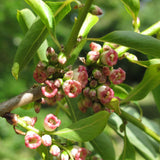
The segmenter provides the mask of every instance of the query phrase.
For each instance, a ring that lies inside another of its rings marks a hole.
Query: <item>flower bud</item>
[[[84,107],[88,108],[92,106],[92,100],[88,98],[84,97],[86,98],[83,98],[82,103]]]
[[[49,152],[54,156],[59,157],[60,155],[60,148],[56,145],[52,145]]]
[[[36,124],[37,118],[38,117],[34,117],[32,118],[28,116],[25,116],[21,118],[22,120],[26,122],[27,125],[34,126],[35,122]]]
[[[75,160],[85,160],[88,154],[88,150],[85,148],[79,148],[77,153],[75,155]]]
[[[92,107],[94,112],[96,113],[100,111],[102,107],[100,103],[95,102]]]
[[[41,144],[41,137],[39,135],[32,131],[28,131],[25,137],[25,143],[26,147],[31,148],[29,149],[34,149],[38,148]]]
[[[46,71],[40,68],[36,67],[36,68],[33,73],[33,77],[38,83],[42,83],[46,81],[44,80],[46,80],[48,76]]]
[[[95,64],[93,63],[97,62],[98,59],[100,55],[100,53],[96,51],[90,51],[87,53],[86,60],[86,64],[88,65]]]
[[[91,88],[87,87],[83,89],[83,94],[85,97],[89,97],[89,93],[90,89]]]
[[[89,85],[91,88],[95,88],[97,85],[97,81],[93,79],[93,80],[90,81]]]
[[[102,15],[102,13],[103,13],[101,8],[100,8],[96,5],[92,5],[90,9],[90,13],[94,15]]]
[[[59,120],[56,116],[52,114],[48,114],[45,118],[44,123],[44,127],[46,131],[54,131],[56,128],[60,126],[61,122],[61,120]]]
[[[61,160],[69,160],[69,156],[67,152],[65,151],[62,152],[60,158],[61,156]]]
[[[60,52],[58,56],[58,62],[63,65],[66,63],[67,59],[67,58],[63,52]]]
[[[71,70],[69,71],[68,71],[64,74],[63,78],[64,82],[66,80],[68,80],[73,78],[73,71]]]
[[[52,140],[50,135],[45,135],[47,134],[44,135],[41,137],[42,143],[44,146],[50,146],[52,144]]]
[[[82,101],[80,101],[78,102],[78,106],[79,110],[83,113],[86,113],[87,109],[83,104]]]
[[[110,71],[109,67],[105,66],[103,66],[102,70],[102,74],[105,76],[109,76],[110,72]]]
[[[99,51],[101,49],[101,45],[94,42],[91,42],[90,45],[89,45],[91,50],[94,51]]]
[[[102,75],[102,72],[98,69],[94,69],[92,72],[92,74],[95,79],[99,79]]]

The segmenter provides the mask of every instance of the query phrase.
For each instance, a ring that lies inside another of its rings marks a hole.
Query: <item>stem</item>
[[[160,142],[160,135],[157,134],[142,123],[141,124],[140,120],[132,116],[126,112],[122,110],[121,111],[120,117],[130,122],[135,125],[147,134],[158,142]]]
[[[90,10],[91,3],[92,5],[93,0],[86,0],[86,2],[84,8],[82,8],[78,16],[78,17],[75,22],[74,26],[73,26],[71,34],[67,43],[66,46],[65,51],[66,49],[66,56],[68,57],[73,49],[76,45],[77,41],[77,37],[83,23],[87,15],[89,8]]]

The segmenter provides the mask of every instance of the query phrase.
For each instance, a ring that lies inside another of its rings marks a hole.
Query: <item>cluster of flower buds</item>
[[[116,69],[112,67],[117,64],[118,59],[118,55],[116,51],[107,44],[104,44],[102,48],[100,44],[99,44],[92,42],[91,41],[90,46],[91,51],[88,52],[86,56],[86,61],[85,63],[87,67],[88,75],[88,83],[84,89],[83,87],[81,99],[78,104],[79,109],[83,112],[85,113],[86,112],[88,108],[92,108],[94,112],[97,112],[103,109],[105,109],[108,111],[107,105],[108,107],[108,105],[114,97],[114,91],[112,88],[113,85],[118,85],[122,83],[125,79],[126,75],[125,71],[121,68],[120,67]]]

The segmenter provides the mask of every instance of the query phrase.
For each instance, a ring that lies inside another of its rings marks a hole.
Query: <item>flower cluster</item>
[[[105,109],[108,111],[107,105],[111,102],[112,98],[116,98],[114,96],[114,91],[112,88],[113,85],[118,85],[122,83],[125,79],[126,75],[125,71],[121,68],[120,67],[116,69],[114,67],[117,63],[118,59],[118,55],[116,51],[105,43],[102,48],[98,43],[91,42],[90,47],[91,51],[88,52],[86,56],[86,61],[85,63],[87,67],[88,75],[88,82],[85,88],[83,88],[81,98],[78,104],[79,109],[83,112],[86,112],[88,108],[92,108],[94,112],[97,112],[103,109]]]
[[[25,143],[26,147],[31,148],[29,149],[34,149],[38,148],[42,143],[45,146],[51,146],[52,144],[52,139],[50,135],[46,134],[45,134],[41,136],[37,133],[31,130],[30,132],[30,130],[26,133],[25,138]],[[60,126],[61,122],[56,116],[52,114],[49,114],[45,117],[44,122],[44,129],[47,131],[53,131],[58,127]],[[35,118],[25,117],[24,117],[20,119],[22,120],[22,121],[26,123],[26,125],[31,126],[33,127],[36,121],[35,122]]]

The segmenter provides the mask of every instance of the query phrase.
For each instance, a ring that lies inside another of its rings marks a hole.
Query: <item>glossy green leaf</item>
[[[32,25],[36,19],[36,17],[32,12],[32,11],[26,8],[17,12],[17,19],[21,27],[25,34],[27,32]],[[37,57],[38,60],[37,61],[48,61],[46,55],[46,50],[48,46],[48,43],[46,39],[38,49],[37,51],[38,57],[37,55],[38,59]],[[39,62],[35,63],[37,64]]]
[[[46,3],[51,9],[53,13],[53,14],[55,17],[56,24],[58,24],[71,10],[70,4],[67,4],[67,2],[55,2],[47,1]]]
[[[122,1],[127,9],[127,11],[131,14],[134,19],[136,18],[134,17],[137,17],[139,12],[140,6],[140,0],[122,0]]]
[[[25,34],[34,22],[36,19],[36,17],[30,9],[26,8],[25,9],[19,10],[17,12],[17,19],[21,28],[24,32]]]
[[[153,95],[156,105],[156,106],[158,109],[160,113],[160,85],[158,86],[154,89],[152,91]]]
[[[131,100],[139,100],[143,98],[152,90],[160,84],[160,64],[154,64],[156,65],[151,65],[146,71],[142,80],[128,95],[122,102],[127,102]]]
[[[80,120],[74,123],[70,126],[68,127],[53,133],[54,135],[58,135],[59,136],[65,138],[69,140],[80,142],[90,141],[91,140],[98,136],[103,130],[107,123],[107,121],[109,117],[110,113],[109,113],[105,111],[101,111],[91,116]]]
[[[114,149],[113,144],[110,137],[106,134],[104,132],[102,133],[93,140],[92,139],[91,143],[97,153],[101,155],[100,156],[103,158],[101,159],[108,160],[115,160],[115,153]]]
[[[126,89],[119,85],[115,85],[111,88],[114,90],[114,96],[116,97],[120,97],[118,98],[123,99],[127,97],[128,93]]]
[[[123,139],[124,139],[124,144],[123,151],[119,159],[120,160],[135,160],[135,148],[134,147],[130,142],[126,134]]]
[[[44,24],[50,29],[54,27],[54,20],[52,11],[46,3],[41,0],[25,0],[31,7],[34,11],[41,19]]]
[[[39,18],[31,27],[26,34],[24,38],[18,48],[15,56],[14,61],[12,68],[12,73],[15,78],[18,79],[18,75],[19,73],[26,64],[30,62],[30,61],[33,57],[37,50],[43,42],[45,39],[48,32],[47,28],[46,27]]]
[[[120,45],[122,45],[136,50],[145,54],[150,55],[157,58],[160,57],[160,40],[157,39],[150,36],[144,35],[130,31],[115,31],[108,34],[103,37],[100,38],[100,40],[116,43]]]
[[[93,26],[97,23],[99,19],[98,16],[93,15],[89,13],[88,14],[81,28],[78,36],[86,37]]]

